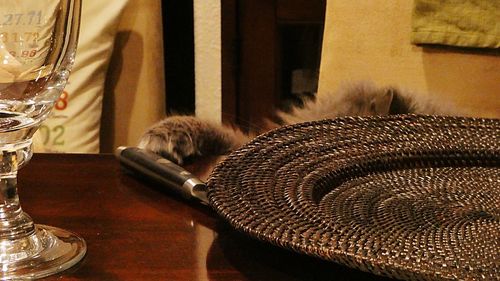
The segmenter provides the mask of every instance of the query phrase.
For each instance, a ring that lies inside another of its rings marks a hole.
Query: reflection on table
[[[250,238],[234,230],[209,207],[180,199],[154,184],[124,173],[112,155],[40,154],[35,154],[31,162],[20,171],[19,185],[23,208],[37,223],[51,225],[74,231],[82,235],[88,244],[88,254],[78,265],[59,275],[51,277],[45,280],[187,280],[191,281],[244,280],[272,281],[287,280],[388,280],[379,277],[315,258],[297,254]],[[190,165],[189,169],[199,173],[204,168]]]

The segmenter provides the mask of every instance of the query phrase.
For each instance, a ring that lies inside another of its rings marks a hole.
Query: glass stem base
[[[74,233],[61,229],[49,226],[41,225],[35,225],[35,229],[34,233],[21,239],[11,240],[0,240],[0,263],[1,267],[0,274],[0,280],[26,280],[42,278],[62,271],[71,267],[77,263],[85,256],[86,250],[86,244],[84,240]]]
[[[27,139],[9,144],[0,144],[0,276],[0,280],[26,280],[42,278],[62,271],[74,265],[83,258],[86,252],[86,244],[84,240],[74,233],[54,227],[34,224],[30,216],[22,210],[18,195],[17,184],[17,171],[28,162],[32,156],[31,139]]]

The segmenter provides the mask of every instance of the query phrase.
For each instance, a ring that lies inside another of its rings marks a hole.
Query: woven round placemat
[[[401,115],[380,117],[350,117],[306,123],[283,127],[260,136],[232,154],[214,170],[208,183],[210,205],[234,227],[254,237],[297,252],[315,256],[379,275],[408,280],[498,280],[500,273],[500,120],[450,117]]]

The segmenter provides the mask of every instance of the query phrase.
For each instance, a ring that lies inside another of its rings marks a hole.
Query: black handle
[[[122,165],[132,171],[154,180],[164,185],[180,195],[181,196],[187,199],[195,198],[199,200],[204,204],[208,204],[206,185],[195,176],[176,164],[156,154],[136,147],[118,147],[116,150],[116,157],[121,161]]]

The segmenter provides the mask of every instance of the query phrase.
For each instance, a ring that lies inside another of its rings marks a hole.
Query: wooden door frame
[[[245,129],[250,129],[263,126],[264,118],[269,117],[275,109],[279,102],[281,93],[280,61],[279,24],[324,23],[326,0],[221,0],[222,52],[222,118],[223,122],[237,125]]]

